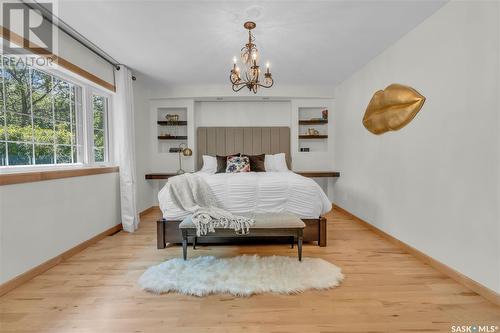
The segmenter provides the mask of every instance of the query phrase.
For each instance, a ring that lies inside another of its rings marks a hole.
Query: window
[[[0,77],[1,82],[0,91],[0,166],[41,165],[56,165],[95,162],[106,162],[108,154],[107,147],[107,122],[108,98],[105,94],[97,94],[96,89],[77,84],[34,67],[29,66],[13,57],[1,56]],[[92,96],[87,99],[87,103],[82,103],[84,96]],[[93,129],[87,135],[83,128]],[[83,149],[87,142],[91,149]],[[88,105],[88,112],[83,108],[83,104]],[[88,95],[84,95],[84,90],[89,90]]]
[[[106,142],[107,140],[106,134],[107,112],[107,107],[108,101],[106,97],[101,96],[93,94],[92,97],[93,119],[93,144],[94,162],[103,162],[107,160]]]

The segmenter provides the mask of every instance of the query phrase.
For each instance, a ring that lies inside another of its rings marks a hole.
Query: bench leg
[[[303,236],[303,229],[298,229],[297,232],[297,241],[298,253],[298,257],[299,261],[302,261],[302,254]]]
[[[165,236],[165,228],[163,220],[159,220],[158,222],[157,220],[157,249],[163,249],[166,247]]]
[[[303,237],[301,236],[299,236],[298,241],[297,248],[298,246],[298,257],[299,261],[302,261],[302,243]]]
[[[292,250],[294,247],[294,243],[295,239],[293,235],[290,239],[291,239],[291,244],[290,242],[291,248]]]
[[[186,260],[187,260],[187,240],[188,240],[187,236],[187,232],[183,230],[182,234],[183,238],[182,240],[183,254],[183,259]]]
[[[193,249],[196,249],[196,244],[197,238],[195,235],[193,238]]]

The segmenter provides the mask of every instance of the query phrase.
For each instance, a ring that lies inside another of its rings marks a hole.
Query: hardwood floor
[[[305,244],[304,255],[324,258],[342,267],[346,279],[340,287],[326,291],[310,291],[297,295],[282,295],[268,294],[242,298],[225,295],[217,295],[201,298],[175,294],[153,295],[139,289],[136,282],[143,271],[149,266],[170,258],[181,256],[181,247],[177,246],[160,250],[156,249],[156,221],[160,212],[154,211],[144,216],[140,229],[136,234],[119,233],[103,240],[0,298],[0,332],[243,332],[423,332],[451,332],[451,325],[500,325],[500,308],[462,286],[406,253],[341,212],[336,211],[328,216],[329,245],[325,248]],[[189,255],[205,255],[228,256],[257,253],[263,255],[296,255],[296,251],[283,244],[251,246],[201,246]]]

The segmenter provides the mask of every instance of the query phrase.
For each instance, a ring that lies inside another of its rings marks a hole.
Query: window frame
[[[86,168],[94,166],[113,166],[114,164],[111,158],[112,154],[112,147],[110,137],[110,127],[109,120],[114,94],[103,89],[94,84],[93,82],[76,77],[69,72],[60,67],[56,68],[49,68],[32,64],[32,68],[69,83],[75,86],[75,89],[81,89],[81,110],[80,115],[75,111],[76,116],[80,118],[80,124],[76,123],[77,134],[76,139],[81,140],[82,150],[77,152],[77,158],[81,160],[75,163],[47,164],[12,165],[0,166],[0,174],[18,172],[41,171],[82,168]],[[105,97],[107,101],[107,108],[106,108],[104,141],[105,147],[105,160],[102,162],[94,162],[93,150],[93,112],[91,99],[93,94]],[[4,90],[3,78],[0,82]],[[89,136],[89,123],[92,132]],[[75,106],[78,104],[75,98]],[[30,79],[30,90],[31,88],[31,77]],[[81,130],[81,134],[77,133]]]
[[[95,87],[90,87],[87,91],[86,98],[86,102],[88,106],[87,111],[90,114],[86,117],[87,131],[86,129],[87,139],[87,154],[88,164],[97,165],[108,165],[111,160],[110,145],[110,141],[109,110],[110,110],[112,101],[111,94],[107,93],[103,90]],[[94,145],[93,109],[93,95],[105,98],[104,113],[104,126],[103,130],[104,148],[104,161],[95,162]]]

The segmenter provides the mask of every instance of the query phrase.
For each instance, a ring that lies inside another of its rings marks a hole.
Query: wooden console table
[[[169,178],[178,175],[175,173],[150,173],[152,174],[147,174],[145,175],[145,179],[154,180],[166,180]]]
[[[297,171],[296,173],[305,177],[312,178],[335,178],[340,177],[340,172],[334,171]],[[145,179],[152,180],[166,180],[169,178],[178,175],[175,173],[151,173],[145,175]]]

